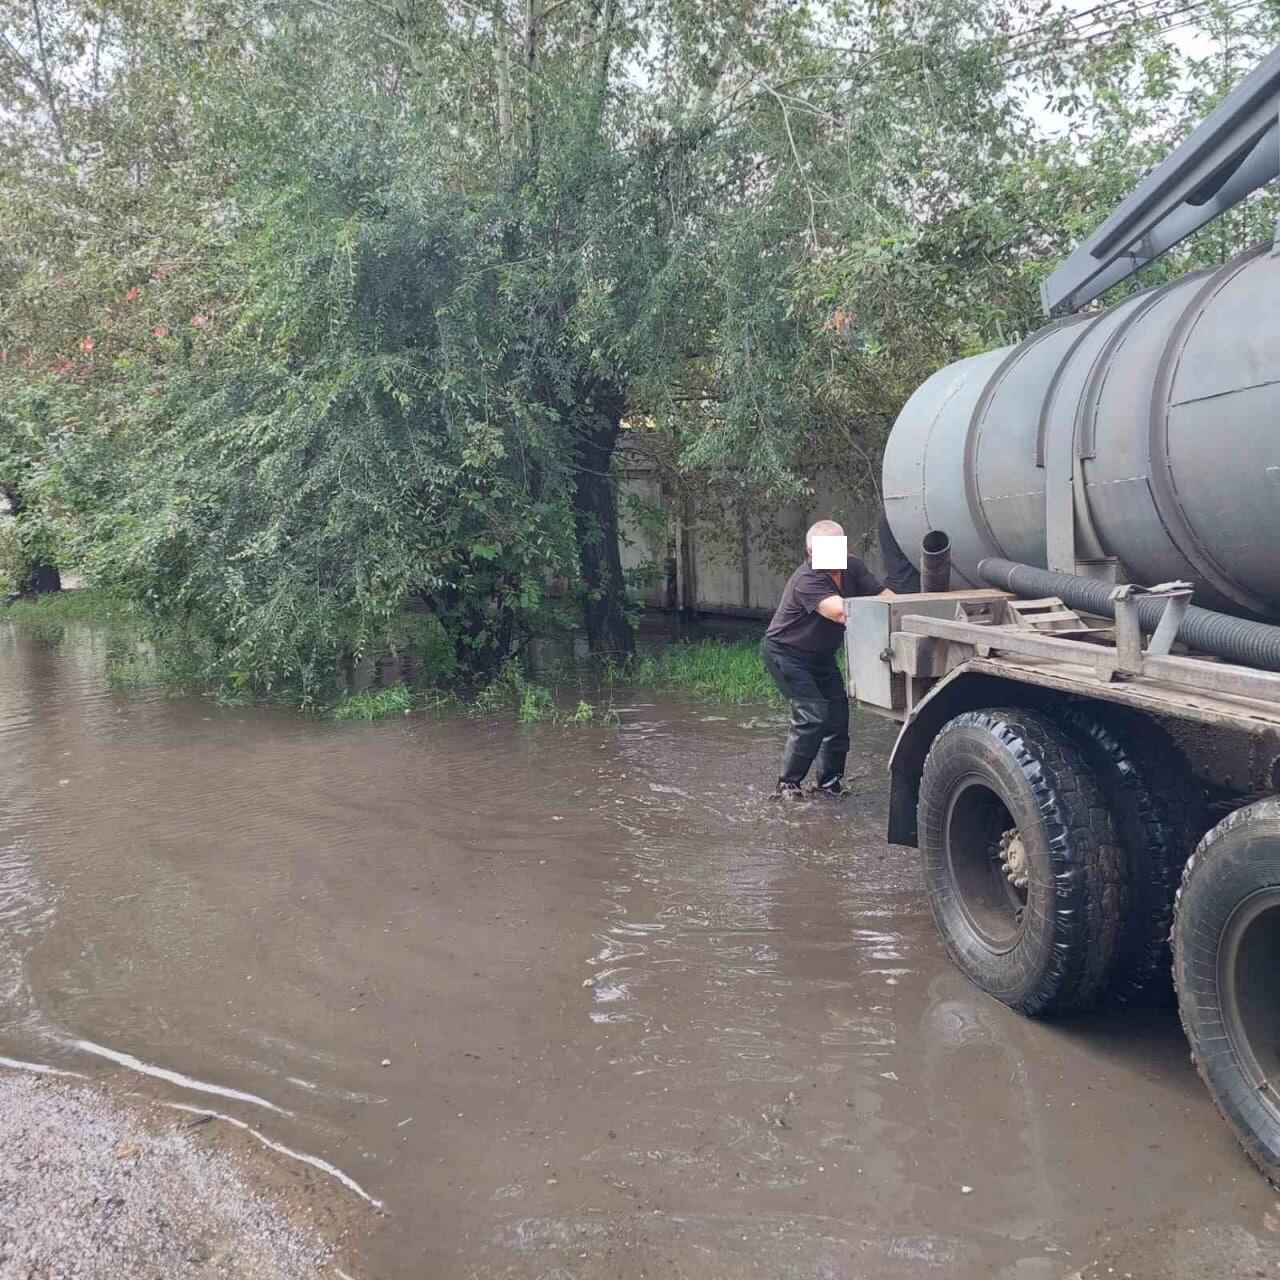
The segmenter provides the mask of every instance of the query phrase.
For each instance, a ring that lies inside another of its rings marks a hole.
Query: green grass
[[[106,645],[104,674],[109,686],[120,691],[162,687],[176,691],[199,686],[201,673],[196,648],[188,642],[163,645],[158,649],[148,642],[152,629],[144,615],[131,603],[100,589],[79,587],[0,605],[0,621],[14,624],[49,648],[64,645],[70,628],[86,628]]]
[[[609,673],[617,683],[687,694],[702,702],[721,704],[767,703],[780,706],[784,703],[763,665],[758,639],[710,640],[678,643],[661,650],[639,654],[630,664]]]
[[[580,696],[572,710],[561,710],[554,689],[528,676],[516,662],[508,662],[488,685],[481,689],[468,708],[474,714],[487,714],[514,708],[519,721],[524,724],[545,723],[573,726],[597,724],[618,724],[618,718],[611,702],[597,705]]]
[[[166,683],[161,667],[153,654],[149,652],[125,652],[109,654],[105,668],[105,678],[112,689],[124,691],[155,687]]]
[[[407,714],[413,709],[414,703],[413,693],[405,683],[399,682],[386,687],[365,689],[357,693],[343,695],[332,708],[332,717],[341,722],[367,723],[394,716]]]
[[[519,722],[525,724],[544,723],[568,726],[618,724],[618,717],[611,704],[598,705],[581,697],[569,711],[561,710],[551,689],[530,679],[510,664],[470,702],[454,694],[432,689],[416,692],[403,682],[342,696],[331,708],[332,717],[341,722],[366,723],[419,710],[456,714],[491,714],[514,711]]]
[[[0,620],[27,626],[41,626],[75,624],[91,625],[106,630],[141,630],[144,622],[133,605],[99,588],[79,588],[46,594],[30,599],[22,599],[0,606]]]

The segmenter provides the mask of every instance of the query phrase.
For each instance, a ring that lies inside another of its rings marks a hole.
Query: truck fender
[[[890,758],[890,792],[888,838],[890,843],[918,848],[917,815],[920,780],[925,760],[936,736],[943,726],[959,714],[992,706],[1042,706],[1059,698],[1051,691],[1010,679],[961,667],[940,680],[912,709],[899,734]]]

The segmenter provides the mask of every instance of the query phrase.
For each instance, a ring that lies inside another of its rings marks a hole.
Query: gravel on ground
[[[176,1280],[181,1277],[281,1280],[343,1276],[330,1245],[319,1234],[291,1222],[279,1203],[252,1188],[234,1151],[217,1150],[188,1126],[118,1102],[103,1089],[49,1078],[0,1074],[0,1280]]]

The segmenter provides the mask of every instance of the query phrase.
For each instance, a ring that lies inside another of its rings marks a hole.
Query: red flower
[[[131,302],[136,300],[141,294],[141,290],[137,286],[129,289],[125,295],[125,300]]]
[[[79,341],[79,349],[86,354],[91,354],[96,346],[95,342],[92,337],[86,336]]]
[[[161,324],[153,327],[152,332],[156,337],[161,338],[167,335],[167,326]]]
[[[207,318],[203,313],[198,313],[191,318],[191,325],[198,327],[202,326],[207,322]]]

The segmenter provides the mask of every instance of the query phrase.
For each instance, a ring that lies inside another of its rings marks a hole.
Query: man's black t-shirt
[[[843,576],[843,586],[838,586],[831,573],[811,568],[807,562],[799,566],[788,581],[766,634],[775,641],[820,656],[834,656],[843,641],[844,626],[822,616],[817,610],[818,603],[832,595],[851,597],[879,595],[885,588],[858,557],[851,556]]]

